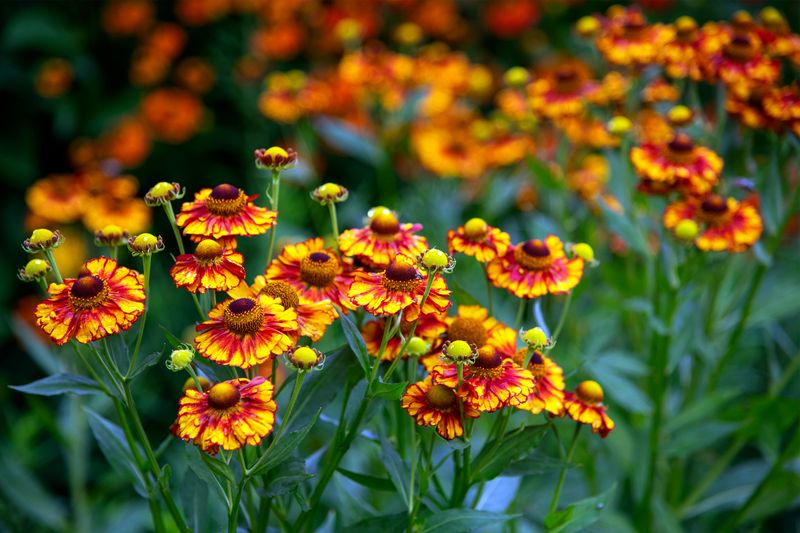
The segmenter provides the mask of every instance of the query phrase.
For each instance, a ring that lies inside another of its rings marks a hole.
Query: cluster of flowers
[[[568,414],[604,436],[615,427],[602,405],[602,389],[594,382],[583,382],[574,393],[566,391],[562,369],[544,354],[553,344],[539,327],[521,336],[528,348],[517,349],[517,333],[477,306],[462,306],[449,318],[450,293],[443,275],[454,269],[453,257],[428,245],[419,224],[400,223],[395,212],[381,206],[370,210],[365,227],[345,230],[331,248],[320,237],[285,246],[251,285],[246,281],[242,255],[236,251],[238,239],[265,233],[275,226],[278,212],[255,204],[255,197],[228,183],[199,191],[173,218],[171,202],[182,197],[185,191],[176,183],[161,182],[144,196],[148,206],[163,206],[174,226],[180,251],[170,272],[175,285],[192,293],[227,294],[228,298],[203,312],[193,344],[175,351],[167,365],[174,370],[189,370],[173,433],[210,453],[258,444],[273,428],[276,408],[272,384],[254,371],[284,354],[288,364],[302,372],[321,367],[325,357],[317,349],[297,343],[303,336],[316,343],[340,314],[362,309],[374,317],[362,326],[368,352],[380,361],[392,362],[382,379],[387,379],[402,358],[417,359],[430,374],[408,387],[401,404],[419,425],[435,425],[440,436],[450,440],[463,434],[464,420],[507,406],[559,416]],[[19,273],[23,279],[39,280],[49,296],[36,307],[37,324],[60,346],[71,340],[87,344],[128,329],[143,315],[147,298],[145,277],[105,256],[85,262],[76,278],[61,279],[51,253],[64,239],[59,232],[37,229],[23,245],[30,253],[44,252],[46,260],[34,259]],[[477,218],[448,233],[449,250],[467,254],[486,264],[486,274],[493,284],[524,300],[571,292],[583,275],[584,260],[593,261],[591,248],[584,244],[572,246],[569,258],[557,236],[511,245],[509,235]],[[165,248],[162,238],[145,233],[129,237],[99,233],[98,241],[114,250],[125,242],[134,255],[148,256]],[[195,351],[208,361],[245,371],[246,376],[212,384],[196,373],[192,364]],[[277,147],[256,152],[258,164],[279,179],[280,170],[293,164],[297,154]],[[324,184],[311,194],[317,202],[332,205],[347,198],[347,190],[336,184]],[[178,228],[197,245],[193,253],[184,253]],[[46,286],[47,273],[53,273],[56,282]],[[415,382],[417,369],[409,377]]]

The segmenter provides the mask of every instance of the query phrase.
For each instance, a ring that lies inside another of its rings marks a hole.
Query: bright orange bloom
[[[606,158],[599,154],[587,154],[580,162],[579,166],[567,173],[567,183],[570,188],[576,192],[581,199],[593,206],[597,206],[597,200],[603,192],[610,176],[610,166]]]
[[[175,265],[170,269],[170,274],[176,286],[185,288],[190,292],[194,293],[198,292],[203,293],[208,290],[227,291],[239,285],[246,275],[243,265],[244,259],[242,255],[232,250],[226,250],[214,240],[207,239],[199,243],[194,254],[179,255],[176,259]]]
[[[482,412],[491,412],[506,406],[520,406],[535,390],[533,377],[529,371],[520,367],[509,358],[505,358],[493,347],[486,345],[478,349],[478,356],[473,364],[464,365],[462,387],[464,387],[466,404]],[[457,365],[453,364],[435,366],[431,373],[434,382],[453,388],[458,386]]]
[[[104,257],[89,260],[82,268],[77,279],[65,279],[63,284],[51,283],[48,289],[50,297],[37,305],[35,313],[38,325],[49,335],[56,344],[62,345],[74,338],[81,343],[89,343],[130,328],[143,312],[145,299],[142,275],[125,267],[119,266],[115,260]]]
[[[404,255],[410,257],[415,257],[427,250],[428,246],[425,237],[414,234],[423,228],[420,224],[399,223],[396,213],[384,207],[375,207],[368,214],[370,223],[366,227],[346,230],[339,236],[339,245],[341,253],[346,256],[355,258],[365,264],[376,268],[387,267],[397,255]]]
[[[353,282],[347,294],[353,303],[363,307],[370,313],[376,316],[394,316],[403,310],[405,320],[413,321],[422,314],[442,314],[453,304],[448,298],[451,292],[442,276],[436,273],[427,300],[421,305],[427,281],[427,274],[421,274],[410,259],[400,255],[381,273],[355,272]]]
[[[89,231],[95,232],[109,225],[116,225],[124,228],[132,234],[140,233],[149,227],[152,219],[152,212],[140,198],[122,197],[117,197],[109,195],[96,196],[87,202],[83,216],[83,223]]]
[[[200,128],[204,113],[203,105],[199,98],[188,90],[176,88],[165,88],[155,90],[144,98],[141,103],[141,116],[153,132],[155,137],[167,143],[178,144],[185,142],[195,134]]]
[[[777,59],[771,58],[762,53],[760,41],[754,35],[737,33],[731,33],[722,33],[720,37],[722,46],[704,58],[703,64],[708,81],[713,81],[718,79],[726,84],[730,90],[740,98],[747,98],[753,85],[773,84],[779,80],[781,72],[781,64]]]
[[[177,225],[183,228],[183,234],[210,237],[215,239],[228,236],[252,236],[264,233],[275,224],[277,213],[251,203],[258,195],[249,196],[233,185],[221,184],[212,189],[206,188],[196,193],[193,202],[184,203],[176,218]]]
[[[683,220],[694,220],[702,229],[696,238],[695,243],[698,248],[705,251],[726,251],[735,253],[745,251],[758,241],[763,230],[763,224],[758,209],[758,200],[754,196],[739,202],[733,198],[724,198],[714,195],[701,199],[690,198],[669,204],[664,213],[663,221],[666,228],[673,230]]]
[[[518,407],[538,414],[544,410],[556,416],[560,416],[564,414],[565,383],[563,370],[551,359],[547,357],[541,352],[537,350],[532,354],[527,368],[533,376],[535,386],[532,392],[525,401]],[[515,357],[516,364],[523,364],[527,349],[520,349]]]
[[[703,79],[701,49],[701,34],[695,20],[687,16],[683,16],[678,18],[672,26],[674,38],[665,44],[658,50],[658,62],[662,64],[667,75],[672,78],[689,78],[695,81]]]
[[[198,352],[207,358],[220,364],[248,368],[271,359],[283,353],[295,343],[298,328],[297,313],[292,309],[285,309],[280,303],[279,299],[262,294],[255,298],[242,298],[226,300],[215,306],[209,313],[209,320],[197,325],[196,330],[201,333],[194,339]]]
[[[593,96],[601,90],[598,82],[592,79],[589,70],[583,63],[573,61],[560,66],[552,71],[536,79],[527,87],[528,101],[532,109],[541,116],[553,119],[569,116],[582,115]]]
[[[74,175],[53,175],[38,180],[27,189],[26,196],[26,203],[33,214],[56,223],[67,223],[76,221],[82,216],[89,193],[84,182]]]
[[[567,258],[563,249],[563,244],[559,238],[551,235],[544,240],[531,240],[511,247],[505,255],[490,262],[487,268],[487,275],[495,286],[503,288],[518,297],[532,299],[547,294],[566,294],[577,285],[583,275],[584,261],[579,257]]]
[[[312,238],[293,245],[286,245],[277,257],[267,268],[266,277],[268,281],[283,281],[297,289],[301,300],[307,302],[331,301],[336,307],[345,311],[357,308],[346,295],[353,280],[350,263],[341,261],[332,249],[325,248],[323,238]]]
[[[700,196],[708,194],[717,183],[723,166],[723,161],[715,152],[708,148],[695,145],[687,135],[679,133],[669,143],[660,145],[648,143],[631,149],[630,159],[636,171],[644,181],[663,191],[677,190],[689,195]]]
[[[61,58],[51,58],[44,62],[40,68],[35,81],[35,88],[37,93],[44,98],[55,98],[60,96],[67,92],[72,84],[74,77],[74,72],[71,64],[67,61]]]
[[[800,128],[800,84],[796,83],[767,92],[763,98],[763,110],[768,116],[789,129],[793,130],[796,135]]]
[[[268,281],[262,276],[256,276],[254,283],[250,286],[243,282],[228,293],[233,298],[256,298],[260,293],[279,299],[282,306],[287,309],[294,309],[297,314],[297,321],[300,335],[309,337],[314,342],[318,341],[324,334],[328,326],[335,321],[337,314],[332,302],[328,300],[312,301],[301,297],[297,288],[284,281]]]
[[[409,385],[401,400],[401,406],[414,418],[417,425],[424,426],[436,426],[437,433],[443,438],[449,440],[462,436],[464,432],[456,392],[454,388],[439,384],[434,384],[429,375],[425,380]],[[463,407],[465,417],[476,418],[481,414],[466,402]]]
[[[611,418],[606,413],[606,407],[602,404],[603,396],[603,390],[596,381],[585,381],[578,385],[575,393],[565,392],[564,404],[569,416],[578,422],[591,425],[593,433],[598,433],[603,439],[614,429],[615,425]]]
[[[205,452],[215,456],[220,447],[226,451],[236,450],[246,445],[256,446],[273,430],[277,406],[273,398],[273,385],[267,380],[259,376],[251,380],[240,378],[217,383],[207,391],[198,391],[194,388],[187,389],[180,401],[177,419],[171,429],[174,435],[201,448]]]
[[[596,46],[608,62],[614,65],[640,67],[653,63],[656,59],[660,49],[667,43],[671,41],[674,33],[671,27],[660,24],[648,25],[642,13],[633,8],[623,10],[611,18],[596,40]]]
[[[420,316],[414,335],[432,344],[446,329],[446,323],[441,315],[431,314]],[[368,320],[362,327],[362,334],[364,338],[368,353],[374,357],[379,353],[386,323],[386,319]],[[404,341],[398,334],[389,339],[381,359],[383,361],[393,361],[397,356]],[[401,324],[401,331],[404,337],[409,334],[413,321],[403,320]],[[405,353],[403,358],[408,357]]]
[[[486,263],[497,257],[505,254],[510,244],[510,238],[508,234],[499,229],[488,225],[483,219],[473,218],[455,230],[449,230],[447,236],[447,243],[450,253],[460,252],[476,258],[480,263]]]

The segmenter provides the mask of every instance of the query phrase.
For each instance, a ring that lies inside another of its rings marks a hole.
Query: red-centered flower
[[[569,416],[578,422],[590,425],[593,432],[604,438],[614,429],[615,425],[611,418],[606,413],[606,407],[602,404],[603,396],[603,391],[600,385],[594,381],[584,381],[578,385],[575,393],[565,392],[564,404]]]
[[[695,20],[687,16],[680,16],[672,26],[674,33],[672,39],[661,47],[658,52],[658,62],[662,64],[665,72],[669,77],[681,79],[687,77],[695,81],[703,79],[701,49],[702,35]]]
[[[467,404],[482,412],[491,412],[506,406],[520,406],[534,391],[534,379],[529,371],[521,368],[509,358],[505,358],[493,347],[486,345],[478,350],[478,356],[473,364],[465,365],[463,369],[463,384]],[[435,366],[431,374],[433,381],[455,389],[458,385],[457,364],[448,364]]]
[[[720,34],[722,46],[715,49],[713,53],[708,54],[704,59],[703,65],[708,81],[714,81],[718,79],[726,84],[728,88],[740,98],[747,98],[753,85],[774,84],[780,79],[781,65],[777,59],[768,57],[762,52],[760,40],[754,35],[735,32]]]
[[[341,261],[331,249],[325,248],[323,238],[312,238],[300,243],[285,246],[278,256],[269,266],[266,272],[267,281],[284,281],[297,289],[301,300],[305,302],[314,302],[331,301],[337,308],[345,311],[357,308],[346,295],[353,280],[350,263]]]
[[[353,303],[364,308],[370,313],[376,316],[394,316],[403,310],[405,320],[414,321],[421,315],[445,313],[451,304],[449,298],[450,292],[442,275],[436,274],[426,301],[421,305],[428,277],[420,273],[410,258],[399,256],[388,265],[385,271],[376,273],[355,272],[355,278],[348,293]]]
[[[273,385],[263,377],[259,376],[251,380],[241,378],[218,383],[205,392],[198,391],[194,388],[188,388],[180,401],[177,419],[171,428],[174,435],[201,448],[204,452],[215,455],[220,448],[229,451],[238,449],[246,445],[256,446],[273,430],[277,406],[273,399]]]
[[[591,78],[589,70],[581,63],[573,61],[569,63],[561,65],[550,73],[536,79],[527,87],[528,103],[536,113],[547,118],[556,119],[568,116],[576,116],[582,114],[593,97],[600,89],[600,84]]]
[[[182,227],[184,234],[209,237],[216,239],[228,236],[250,236],[263,234],[275,224],[277,213],[251,203],[258,195],[248,196],[240,189],[230,184],[222,184],[210,189],[203,189],[196,193],[193,202],[184,203],[176,218],[177,225]]]
[[[328,327],[333,323],[337,316],[335,308],[329,300],[324,300],[317,302],[301,299],[297,289],[284,281],[268,281],[262,276],[256,276],[253,284],[248,286],[245,282],[227,293],[233,298],[255,298],[260,294],[265,294],[271,297],[279,299],[281,305],[287,309],[294,309],[297,314],[297,321],[300,335],[308,337],[315,342],[321,339]]]
[[[695,245],[700,249],[706,251],[726,251],[734,253],[746,251],[759,240],[763,230],[763,224],[758,209],[758,199],[754,196],[739,202],[733,198],[723,198],[714,194],[701,200],[691,198],[670,204],[664,212],[663,221],[666,228],[674,231],[682,220],[693,220],[702,228],[695,240]]]
[[[525,401],[519,405],[520,409],[528,410],[536,414],[544,410],[556,416],[562,416],[564,412],[565,383],[563,370],[551,359],[547,357],[540,351],[536,350],[531,356],[527,368],[533,376],[534,382],[534,389]],[[523,364],[527,349],[520,349],[514,359],[519,365]]]
[[[567,258],[563,249],[563,244],[559,238],[551,235],[545,241],[531,240],[511,247],[505,255],[490,262],[487,268],[487,275],[495,286],[503,288],[518,297],[532,299],[547,294],[566,294],[578,284],[583,274],[584,262],[580,257]]]
[[[409,385],[401,399],[401,406],[414,418],[417,425],[424,426],[436,426],[437,433],[443,438],[449,440],[462,436],[464,432],[463,422],[461,418],[456,391],[452,388],[441,384],[434,384],[430,376],[422,381]],[[465,417],[476,418],[481,414],[475,409],[465,402],[463,409]]]
[[[446,329],[446,325],[443,315],[429,314],[421,315],[417,324],[414,335],[432,344]],[[379,353],[386,323],[386,319],[380,319],[367,321],[362,328],[362,334],[364,338],[368,353],[374,357]],[[397,356],[404,342],[404,338],[409,334],[413,322],[403,319],[401,326],[402,339],[398,334],[394,336],[388,341],[381,360],[386,361],[393,361]],[[407,354],[403,354],[403,359],[407,358]]]
[[[460,252],[473,257],[481,263],[486,263],[497,257],[505,254],[510,244],[510,238],[508,234],[499,229],[488,225],[483,219],[473,218],[455,230],[449,230],[447,236],[447,243],[450,253]]]
[[[637,67],[642,67],[655,62],[659,51],[664,45],[671,40],[674,33],[671,27],[660,24],[648,25],[643,14],[635,8],[621,10],[616,15],[612,16],[596,40],[596,46],[607,61],[614,65]]]
[[[641,146],[632,148],[630,154],[630,159],[636,171],[645,182],[666,191],[677,190],[687,195],[700,196],[708,194],[718,182],[723,166],[723,161],[715,152],[708,148],[695,145],[687,135],[679,133],[669,143],[663,144],[646,143]]]
[[[143,276],[137,272],[118,265],[115,260],[104,257],[100,257],[89,261],[83,265],[77,279],[65,279],[62,284],[51,283],[48,288],[49,298],[39,303],[36,307],[35,314],[38,324],[51,338],[57,345],[62,345],[74,338],[81,343],[89,343],[110,335],[129,329],[142,313],[145,306]]]
[[[403,255],[410,257],[415,257],[427,250],[428,246],[425,237],[414,234],[423,228],[420,224],[400,223],[395,212],[383,207],[377,207],[368,212],[369,223],[366,227],[347,230],[342,233],[339,238],[339,245],[341,253],[346,256],[352,257],[365,264],[375,268],[386,268],[396,256]]]
[[[201,333],[194,339],[198,352],[207,358],[220,364],[248,368],[271,359],[285,352],[296,340],[298,327],[295,309],[287,309],[282,306],[279,299],[262,294],[255,298],[242,298],[226,300],[215,306],[209,313],[209,320],[197,325],[196,330]]]
[[[207,239],[200,242],[197,246],[194,254],[185,254],[177,256],[175,264],[170,271],[171,276],[176,286],[185,288],[192,293],[203,293],[208,290],[227,291],[239,285],[245,277],[245,271],[243,265],[244,259],[242,255],[232,250],[226,250],[214,240]]]

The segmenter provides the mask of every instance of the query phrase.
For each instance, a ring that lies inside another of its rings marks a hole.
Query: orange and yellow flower
[[[740,202],[734,199],[713,195],[700,199],[690,198],[672,203],[666,209],[663,216],[663,221],[666,228],[674,231],[682,220],[692,220],[703,228],[695,239],[695,245],[700,249],[706,251],[726,251],[735,253],[745,251],[758,241],[763,230],[763,223],[758,210],[758,201],[756,197],[750,197]]]
[[[294,309],[297,314],[297,321],[300,335],[308,337],[315,342],[321,339],[328,327],[336,320],[337,314],[332,302],[328,300],[313,301],[302,298],[295,287],[284,281],[268,281],[262,276],[256,276],[253,284],[249,286],[245,282],[227,293],[233,298],[255,298],[260,294],[265,294],[271,297],[279,299],[281,305],[287,309]]]
[[[597,48],[608,62],[614,65],[638,67],[642,67],[655,62],[659,52],[665,44],[671,41],[674,32],[671,27],[660,24],[648,25],[643,14],[635,8],[621,10],[612,16],[597,38],[596,43]]]
[[[506,253],[510,244],[510,236],[498,228],[490,226],[481,218],[472,218],[463,225],[454,230],[448,230],[447,241],[448,248],[451,253],[459,252],[474,257],[481,263],[486,263]]]
[[[428,276],[420,273],[410,258],[399,256],[381,272],[374,273],[364,272],[355,272],[353,282],[348,293],[351,301],[375,316],[394,316],[403,310],[405,320],[414,321],[421,315],[445,313],[451,304],[449,298],[450,292],[442,275],[436,274],[431,286],[427,300],[422,304]]]
[[[466,404],[482,412],[491,412],[506,406],[520,406],[534,391],[534,379],[529,371],[518,366],[512,359],[504,357],[492,346],[485,345],[478,350],[478,355],[474,362],[464,366],[462,387],[464,388]],[[456,363],[455,364],[438,365],[432,370],[431,375],[435,383],[454,388],[458,387],[458,376]]]
[[[556,119],[566,116],[572,116],[581,115],[592,100],[593,96],[601,90],[598,82],[592,79],[589,70],[584,64],[577,61],[570,61],[539,77],[527,86],[528,102],[534,112],[541,116],[552,119]]]
[[[263,234],[275,224],[277,213],[262,207],[256,206],[252,202],[258,195],[248,196],[241,190],[233,185],[222,184],[212,188],[203,189],[196,193],[193,202],[187,202],[183,204],[181,212],[177,214],[176,221],[186,235],[209,237],[216,239],[228,236],[250,236]]]
[[[441,384],[434,384],[429,375],[425,380],[409,385],[401,399],[401,406],[414,418],[417,425],[424,426],[436,426],[437,433],[443,438],[449,440],[462,436],[464,432],[463,422],[460,413],[458,397],[454,388]],[[481,413],[465,402],[463,406],[464,417],[477,418]]]
[[[209,313],[209,320],[198,325],[196,329],[200,334],[194,339],[198,352],[207,358],[219,364],[248,368],[271,359],[285,352],[296,341],[298,327],[296,310],[282,307],[279,299],[262,294],[255,298],[246,297],[226,300],[215,306]]]
[[[85,206],[89,196],[85,183],[74,175],[53,175],[36,181],[26,192],[26,202],[32,214],[57,223],[69,223],[80,219],[84,212]]]
[[[703,64],[708,81],[720,80],[733,92],[740,98],[747,98],[753,85],[773,84],[779,80],[781,72],[781,65],[778,60],[765,55],[761,49],[761,44],[759,39],[753,35],[734,32],[724,32],[719,35],[722,45],[704,58]]]
[[[239,285],[246,275],[243,265],[244,259],[242,255],[232,250],[226,250],[214,240],[207,239],[200,242],[197,246],[194,254],[185,254],[177,256],[175,264],[170,270],[170,274],[176,286],[185,288],[192,293],[203,293],[208,290],[227,291]]]
[[[567,258],[562,241],[558,237],[550,235],[544,241],[536,239],[527,241],[511,247],[505,255],[490,262],[487,268],[487,275],[494,285],[504,289],[518,297],[532,299],[548,294],[568,294],[579,282],[583,274],[584,262],[580,257]]]
[[[697,23],[692,17],[682,16],[676,20],[672,26],[674,32],[673,39],[663,45],[658,52],[658,62],[662,64],[665,72],[669,77],[678,79],[687,78],[697,81],[703,79],[701,49],[701,33],[698,29]]]
[[[527,368],[533,376],[534,384],[534,389],[524,402],[519,405],[519,409],[525,409],[537,414],[544,410],[556,416],[560,416],[564,414],[565,383],[563,370],[551,359],[547,357],[540,351],[536,350],[531,356]],[[520,349],[515,357],[516,364],[523,364],[527,349]]]
[[[137,272],[118,265],[115,260],[104,257],[89,260],[82,268],[76,279],[65,279],[62,284],[53,283],[48,287],[49,298],[38,304],[35,313],[37,323],[51,338],[57,345],[62,345],[74,338],[81,343],[89,343],[130,328],[143,312],[145,304],[143,276]]]
[[[352,257],[365,264],[375,268],[386,268],[397,255],[404,255],[410,257],[415,257],[425,251],[428,247],[425,237],[414,234],[423,228],[420,224],[400,223],[396,213],[384,207],[375,207],[368,214],[369,223],[366,227],[346,230],[339,236],[339,245],[341,253],[345,256]]]
[[[638,147],[632,147],[630,154],[630,159],[636,171],[652,191],[658,190],[666,192],[676,190],[688,195],[701,196],[709,193],[717,183],[723,167],[723,161],[715,152],[708,148],[695,145],[687,135],[678,132],[668,144],[645,143]]]
[[[602,404],[603,396],[603,391],[600,385],[594,381],[584,381],[578,385],[575,393],[565,392],[564,403],[567,412],[571,418],[578,422],[590,425],[593,432],[604,438],[614,429],[615,425],[613,421],[606,413],[606,407]]]
[[[432,344],[446,329],[446,324],[443,316],[435,314],[421,315],[417,324],[414,335]],[[377,358],[386,325],[386,319],[380,319],[367,321],[362,328],[362,334],[369,354]],[[398,355],[404,341],[398,334],[388,340],[381,361],[393,361]],[[405,338],[409,333],[413,322],[403,319],[399,330]]]
[[[227,451],[236,450],[246,445],[256,446],[273,430],[277,406],[273,398],[273,384],[259,376],[251,380],[240,378],[217,383],[206,392],[188,388],[180,400],[177,418],[171,429],[174,435],[201,448],[204,452],[215,455],[220,448]]]
[[[266,277],[267,281],[283,281],[294,287],[298,291],[301,301],[308,302],[331,301],[335,307],[344,311],[357,308],[347,295],[353,280],[350,263],[339,259],[333,250],[325,247],[322,238],[312,238],[299,243],[285,246],[277,257],[267,268]]]

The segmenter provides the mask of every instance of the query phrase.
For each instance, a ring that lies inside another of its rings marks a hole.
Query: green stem
[[[519,331],[522,325],[527,305],[527,299],[521,298],[519,303],[517,312],[515,320],[515,326],[514,328],[515,332]]]
[[[272,176],[271,194],[269,195],[271,211],[278,211],[279,203],[280,177],[280,171],[273,169]],[[277,230],[277,219],[276,224],[271,228],[269,242],[266,266],[268,268],[272,260]]]
[[[51,249],[45,249],[43,251],[52,269],[54,277],[59,284],[63,283],[63,278],[59,270],[52,251]]]
[[[174,213],[173,208],[170,202],[165,202],[163,206],[166,213],[175,236],[177,245],[181,255],[185,255],[185,251],[182,239],[180,230],[176,222],[176,218]]]
[[[570,291],[564,304],[562,308],[561,314],[555,330],[554,331],[551,336],[551,338],[554,342],[558,338],[564,326],[573,297],[573,291]]]
[[[402,358],[410,342],[414,335],[420,319],[419,316],[413,323],[394,360],[384,374],[383,379],[387,381],[394,372],[398,363]],[[436,275],[435,273],[429,273],[422,299],[420,303],[420,313],[427,300],[434,280]],[[379,353],[383,354],[383,348]]]
[[[136,361],[141,345],[145,328],[148,310],[151,304],[150,299],[150,293],[149,289],[152,255],[148,254],[142,256],[144,276],[144,290],[146,303],[140,319],[140,324],[137,337],[131,357],[128,370],[125,376],[125,380],[128,380],[134,369]]]
[[[119,246],[115,245],[114,245],[109,248],[111,259],[117,261],[118,257],[118,250]]]
[[[204,313],[201,305],[196,294],[194,293],[190,293],[194,303],[196,309],[200,318],[200,321],[205,321],[207,317],[205,313]]]
[[[493,286],[490,279],[488,275],[488,271],[485,265],[482,265],[483,268],[487,291],[487,304],[490,317],[493,316]]]
[[[293,408],[299,395],[300,390],[306,374],[306,372],[298,372],[290,398],[278,433],[275,438],[276,442],[285,431],[289,424]],[[267,457],[266,453],[263,457]]]
[[[337,216],[336,208],[336,204],[332,201],[327,203],[330,217],[332,230],[332,234],[334,241],[335,248],[338,250],[339,232]]]
[[[197,392],[203,392],[203,388],[198,376],[191,363],[185,368],[190,375],[194,381],[196,388]]]
[[[573,435],[572,440],[567,453],[566,460],[566,464],[561,469],[555,490],[551,502],[549,510],[551,514],[557,510],[561,492],[566,474],[567,466],[571,463],[578,439],[579,434],[583,424],[579,422],[576,422],[576,426]]]

